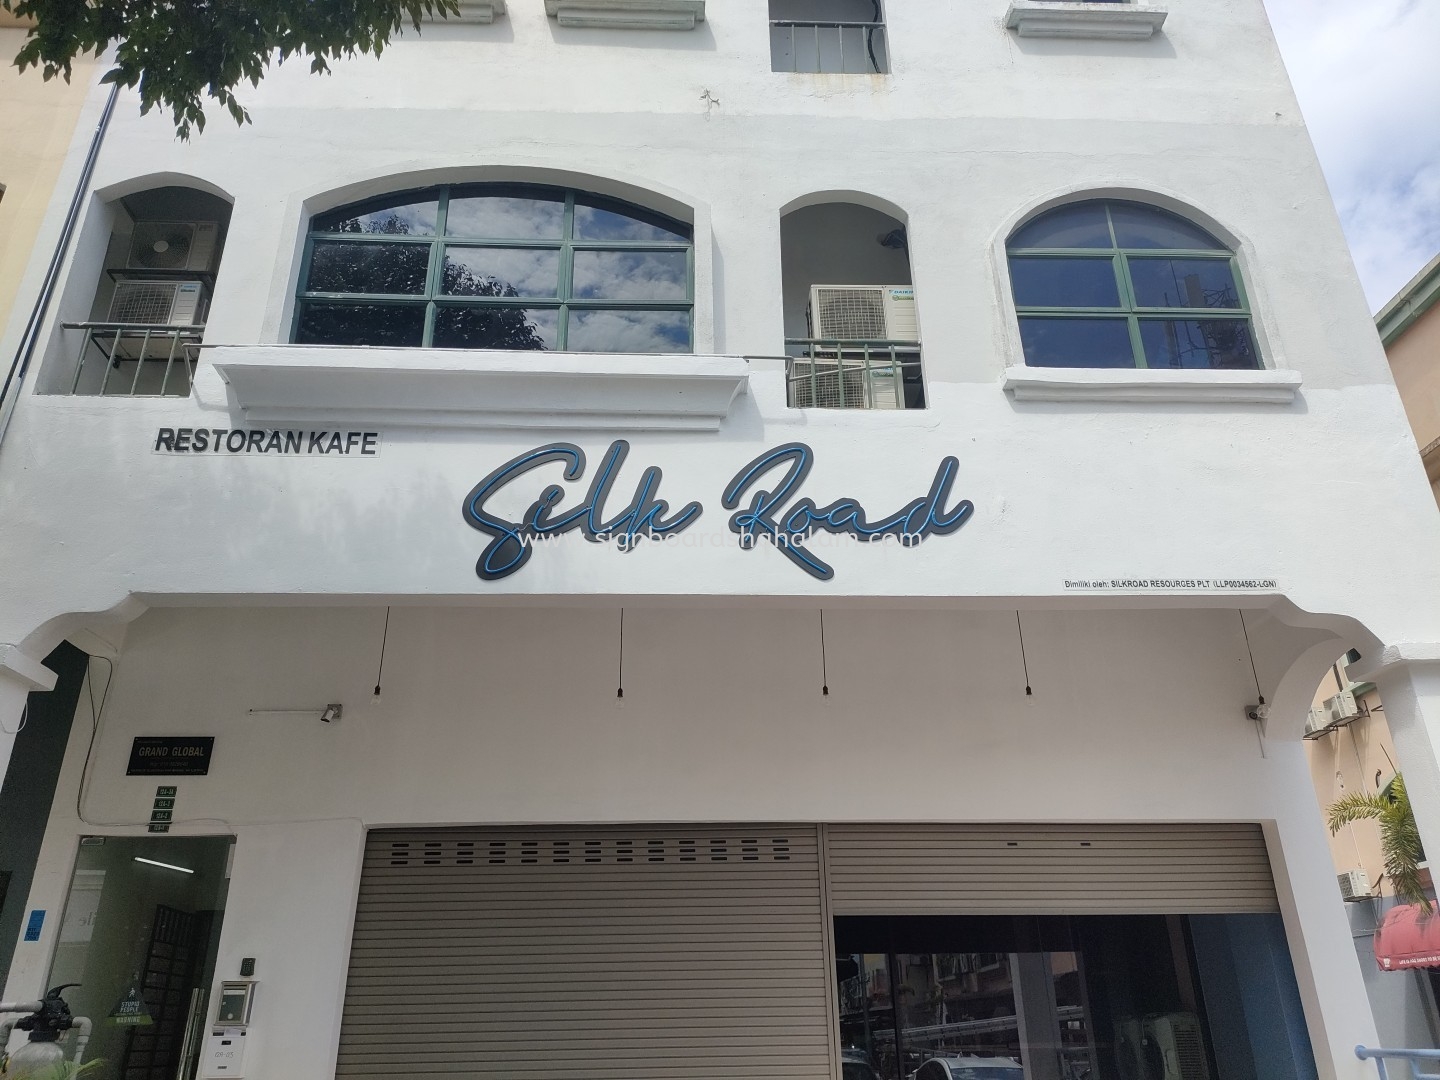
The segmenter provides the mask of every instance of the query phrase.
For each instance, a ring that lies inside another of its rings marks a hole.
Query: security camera
[[[320,716],[321,721],[327,723],[337,722],[341,720],[343,711],[343,706],[337,702],[326,705]]]
[[[1269,714],[1269,705],[1262,703],[1246,707],[1245,714],[1247,719],[1259,723],[1267,721]]]

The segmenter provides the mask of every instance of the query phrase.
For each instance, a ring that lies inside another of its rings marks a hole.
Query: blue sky
[[[1373,311],[1393,297],[1419,269],[1440,252],[1440,1],[1426,0],[1264,0]]]

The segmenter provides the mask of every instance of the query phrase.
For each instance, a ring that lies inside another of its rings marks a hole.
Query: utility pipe
[[[83,1053],[90,1039],[92,1028],[92,1021],[86,1017],[76,1017],[73,1022],[73,1029],[76,1033],[75,1052],[72,1060],[77,1065],[81,1063]]]

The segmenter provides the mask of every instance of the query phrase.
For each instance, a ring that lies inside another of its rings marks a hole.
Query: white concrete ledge
[[[545,0],[546,13],[565,27],[670,30],[692,30],[705,19],[705,0]]]
[[[422,22],[442,24],[446,23],[485,24],[493,23],[496,18],[506,14],[506,0],[458,0],[459,14],[446,17],[435,15],[422,16]]]
[[[0,673],[15,678],[32,691],[48,691],[53,690],[57,680],[57,674],[42,663],[26,654],[18,647],[12,644],[0,644]]]
[[[1301,384],[1301,373],[1291,370],[1192,370],[1109,368],[1080,369],[1013,366],[1006,370],[1002,388],[1013,393],[1015,401],[1047,401],[1287,404],[1293,402]]]
[[[1163,25],[1168,13],[1164,8],[1121,2],[1045,2],[1041,0],[1013,0],[1006,16],[1006,26],[1017,31],[1020,37],[1034,37],[1130,40],[1151,38]]]
[[[270,426],[312,422],[484,428],[558,428],[588,430],[717,430],[737,397],[747,392],[749,367],[744,358],[728,356],[609,354],[280,345],[215,347],[202,354],[212,362],[252,426]]]

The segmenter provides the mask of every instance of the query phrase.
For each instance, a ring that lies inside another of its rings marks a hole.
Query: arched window
[[[539,186],[490,184],[411,191],[332,211],[311,220],[294,333],[298,343],[603,352],[689,352],[692,347],[692,231],[689,225],[638,207],[578,191]]]
[[[1249,308],[1232,252],[1208,232],[1172,213],[1138,203],[1096,200],[1064,205],[1033,220],[1017,231],[1006,246],[1026,365],[1048,367],[1119,367],[1239,369],[1261,367],[1251,328]]]

